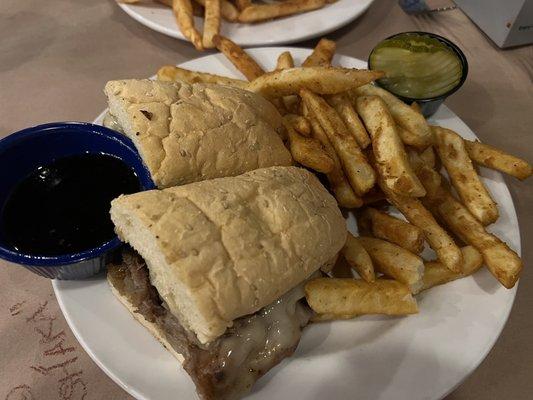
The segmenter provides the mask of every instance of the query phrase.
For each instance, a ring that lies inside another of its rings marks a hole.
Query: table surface
[[[47,122],[68,120],[91,121],[106,105],[102,89],[107,80],[151,76],[161,65],[178,63],[200,56],[189,44],[156,33],[130,19],[110,0],[75,1],[67,0],[2,0],[0,7],[0,137],[25,127]],[[500,50],[459,10],[418,17],[406,16],[394,1],[377,0],[360,19],[330,35],[337,42],[339,53],[364,59],[379,40],[401,31],[420,30],[438,33],[449,38],[461,47],[469,60],[469,76],[463,88],[446,101],[449,107],[463,119],[482,140],[529,160],[533,160],[533,46],[504,50]],[[0,399],[132,399],[101,371],[82,350],[61,315],[49,281],[10,265],[0,264],[0,348],[2,371],[0,378]],[[529,399],[533,390],[533,288],[533,272],[528,266],[533,258],[533,248],[528,245],[533,238],[533,184],[507,178],[519,218],[525,269],[521,279],[515,304],[503,333],[483,363],[464,383],[448,396],[447,400],[504,399]],[[316,41],[308,41],[295,46],[312,47]]]

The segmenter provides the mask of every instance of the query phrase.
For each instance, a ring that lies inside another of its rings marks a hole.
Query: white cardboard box
[[[455,0],[455,2],[474,23],[500,47],[506,47],[522,45],[533,43],[533,0]]]

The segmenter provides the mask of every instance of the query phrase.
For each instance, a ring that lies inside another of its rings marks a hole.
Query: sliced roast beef
[[[183,366],[196,384],[199,396],[205,400],[224,400],[237,399],[250,390],[256,380],[286,357],[292,355],[300,340],[302,328],[307,325],[311,316],[311,311],[303,299],[304,293],[302,284],[293,289],[273,303],[254,314],[237,319],[224,335],[206,345],[202,345],[193,333],[184,328],[165,306],[155,287],[151,285],[148,270],[143,259],[129,247],[125,247],[120,260],[108,266],[108,277],[120,294],[126,297],[138,312],[147,320],[158,325],[173,348],[184,357]]]

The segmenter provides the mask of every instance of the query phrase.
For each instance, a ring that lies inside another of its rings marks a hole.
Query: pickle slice
[[[375,48],[370,57],[371,69],[385,71],[386,77],[379,80],[380,85],[393,93],[407,98],[420,99],[437,97],[451,90],[459,84],[463,73],[461,61],[454,51],[438,40],[426,35],[404,34],[384,41]]]

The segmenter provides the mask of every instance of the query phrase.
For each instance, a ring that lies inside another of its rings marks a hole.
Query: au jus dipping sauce
[[[47,165],[39,166],[13,188],[2,210],[1,233],[10,245],[17,251],[27,254],[39,256],[54,256],[82,252],[99,246],[112,239],[115,235],[109,212],[111,200],[122,194],[130,194],[140,190],[140,183],[134,171],[122,161],[112,156],[103,154],[84,154],[60,158]]]

